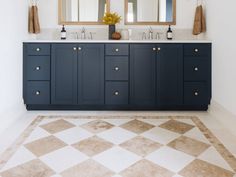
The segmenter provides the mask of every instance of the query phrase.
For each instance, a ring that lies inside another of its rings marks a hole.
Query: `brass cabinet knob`
[[[199,96],[199,92],[195,91],[197,92],[194,92],[195,97],[196,96]]]
[[[153,48],[153,51],[156,51],[156,48]]]
[[[115,71],[119,71],[119,67],[115,67],[114,69]]]
[[[75,47],[73,47],[73,50],[76,51],[78,49]]]
[[[115,96],[118,96],[119,94],[118,90],[117,92],[116,90],[114,93]]]
[[[36,48],[36,50],[38,53],[41,49],[40,48]]]
[[[78,50],[81,51],[83,49],[80,47],[78,47]]]
[[[118,47],[117,49],[115,49],[116,52],[120,52],[119,51]]]
[[[159,51],[161,51],[161,48],[159,47],[156,49]]]
[[[199,49],[196,48],[196,49],[193,50],[197,53],[198,51],[199,53]]]
[[[40,95],[40,91],[36,91],[35,93],[37,96]]]
[[[198,71],[200,69],[198,67],[194,67],[194,71]]]
[[[38,66],[35,68],[37,72],[38,71],[41,69],[40,66]]]

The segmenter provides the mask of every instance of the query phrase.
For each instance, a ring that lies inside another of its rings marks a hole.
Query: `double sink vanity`
[[[28,110],[58,110],[62,109],[67,110],[139,110],[207,110],[211,99],[211,43],[208,41],[174,41],[113,41],[109,40],[99,41],[62,41],[58,40],[46,41],[35,40],[24,42],[24,87],[23,92],[24,102]]]

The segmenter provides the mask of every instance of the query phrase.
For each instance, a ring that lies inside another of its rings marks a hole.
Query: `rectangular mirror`
[[[58,0],[59,9],[58,10],[59,24],[72,25],[90,25],[88,24],[94,25],[99,24],[103,24],[102,19],[105,13],[110,11],[110,0]]]
[[[125,0],[125,24],[130,25],[175,25],[176,23],[176,0]]]

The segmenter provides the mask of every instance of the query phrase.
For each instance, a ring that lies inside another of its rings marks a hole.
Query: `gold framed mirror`
[[[106,12],[110,12],[110,0],[58,0],[58,24],[60,25],[64,24],[65,25],[103,25],[102,19],[103,17]]]
[[[176,0],[125,0],[125,24],[128,25],[176,25]]]

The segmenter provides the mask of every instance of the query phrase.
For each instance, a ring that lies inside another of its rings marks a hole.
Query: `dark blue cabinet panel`
[[[84,45],[79,45],[80,50],[78,52],[78,104],[83,105],[100,105],[104,104],[104,76],[105,78],[104,65],[105,60],[104,57],[104,45],[102,44],[82,44]]]
[[[157,45],[157,101],[158,105],[163,106],[172,106],[170,105],[178,106],[183,104],[183,45],[181,44],[160,44],[162,45]]]
[[[156,51],[152,50],[155,48],[155,44],[131,44],[130,47],[130,103],[133,105],[143,105],[145,106],[150,105],[155,105],[156,89]]]
[[[30,44],[26,46],[28,47],[27,48],[26,52],[27,50],[27,55],[32,55],[30,56],[34,55],[38,55],[36,56],[41,55],[50,55],[51,51],[50,53],[50,44]]]
[[[106,44],[106,50],[105,48],[106,52],[106,55],[111,56],[116,55],[114,56],[120,55],[124,55],[122,56],[129,55],[129,44]]]
[[[78,58],[77,49],[77,45],[75,44],[53,44],[52,47],[52,58],[51,77],[52,75],[51,82],[51,100],[52,104],[59,105],[70,105],[77,104],[77,56]]]

